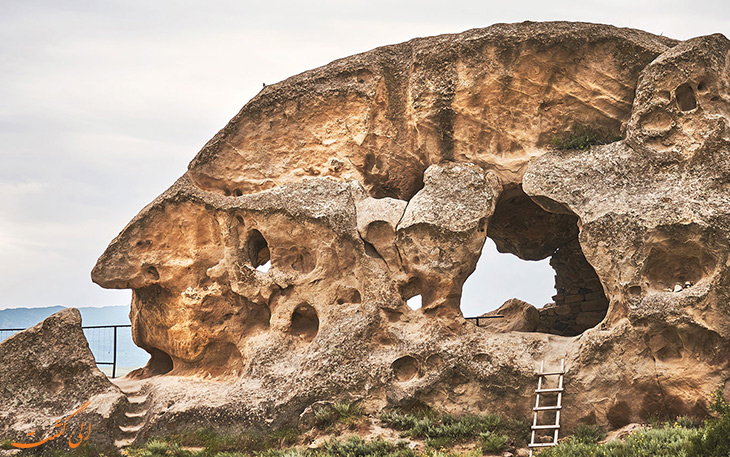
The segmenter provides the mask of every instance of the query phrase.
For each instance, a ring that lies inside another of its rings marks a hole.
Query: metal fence
[[[498,318],[502,318],[505,316],[501,315],[491,315],[487,316],[467,317],[464,319],[474,321],[477,327],[481,327],[480,322],[481,324],[481,320],[493,319]]]
[[[119,348],[119,328],[131,328],[130,324],[125,325],[108,325],[86,326],[82,327],[90,348],[94,356],[97,365],[111,365],[111,378],[116,377]],[[1,341],[20,331],[25,330],[25,328],[0,328],[0,341]],[[473,321],[480,328],[483,320],[505,317],[501,315],[491,315],[489,316],[465,317],[466,320]]]
[[[94,357],[97,365],[112,365],[112,378],[116,377],[118,347],[118,328],[131,328],[130,324],[124,325],[110,325],[88,326],[82,326],[84,333]],[[24,328],[0,328],[0,342],[20,331],[26,330]]]

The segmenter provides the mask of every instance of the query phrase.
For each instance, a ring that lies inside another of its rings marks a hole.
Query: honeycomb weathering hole
[[[319,320],[315,309],[310,304],[302,303],[295,308],[292,314],[290,329],[292,335],[297,336],[308,342],[313,340],[317,335],[319,327]]]
[[[674,239],[666,239],[656,243],[651,247],[643,268],[643,277],[645,282],[650,289],[656,291],[672,290],[676,283],[683,284],[687,282],[696,283],[711,275],[717,264],[715,257],[710,254],[698,243],[691,241],[682,241]]]
[[[407,305],[413,310],[417,310],[421,308],[422,306],[422,296],[420,295],[416,295],[406,300]]]
[[[419,366],[418,365],[418,361],[414,358],[410,356],[405,356],[397,359],[392,363],[391,367],[398,381],[403,382],[413,379],[418,373]]]
[[[266,240],[258,230],[252,230],[248,237],[247,248],[250,261],[254,268],[265,265],[270,261],[270,251]]]
[[[690,111],[696,108],[697,102],[694,92],[692,88],[687,82],[677,87],[675,94],[678,106],[683,111]]]

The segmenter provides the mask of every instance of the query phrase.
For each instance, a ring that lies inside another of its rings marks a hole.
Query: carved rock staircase
[[[137,437],[139,432],[144,426],[146,422],[151,403],[151,399],[144,381],[126,379],[120,378],[113,381],[122,391],[126,395],[130,405],[124,415],[124,421],[119,426],[121,438],[115,441],[115,446],[120,449],[127,447],[133,443]]]

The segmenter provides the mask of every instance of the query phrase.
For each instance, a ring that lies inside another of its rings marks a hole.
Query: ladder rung
[[[549,447],[556,446],[556,443],[552,442],[550,443],[531,443],[527,446],[532,447]]]
[[[535,393],[549,393],[558,392],[562,392],[565,390],[562,388],[552,388],[550,389],[539,389],[535,390]]]
[[[531,429],[534,430],[550,430],[559,429],[560,427],[560,425],[538,425],[534,426],[531,426]]]
[[[544,376],[559,375],[563,375],[566,373],[563,371],[557,371],[555,372],[550,372],[538,373],[538,376]]]
[[[533,411],[543,411],[554,410],[558,410],[562,409],[562,406],[540,406],[542,407],[537,407],[533,408]]]

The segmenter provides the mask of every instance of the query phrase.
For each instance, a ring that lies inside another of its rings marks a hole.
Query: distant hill
[[[40,322],[52,314],[65,308],[61,306],[54,306],[41,308],[19,308],[0,310],[0,340],[0,342],[15,332],[2,332],[3,328],[27,328]],[[83,326],[102,325],[129,325],[129,305],[114,306],[78,308],[81,313]],[[119,368],[126,367],[139,367],[144,366],[149,358],[149,354],[135,345],[132,340],[130,328],[119,328],[117,339],[117,363]],[[113,329],[85,329],[84,331],[92,351],[98,361],[113,361]]]
[[[26,328],[34,325],[40,322],[52,314],[65,308],[62,306],[50,306],[52,307],[34,308],[19,308],[0,310],[0,328]],[[125,305],[118,305],[120,306],[92,307],[78,308],[82,316],[82,325],[120,325],[129,324],[129,306]]]

